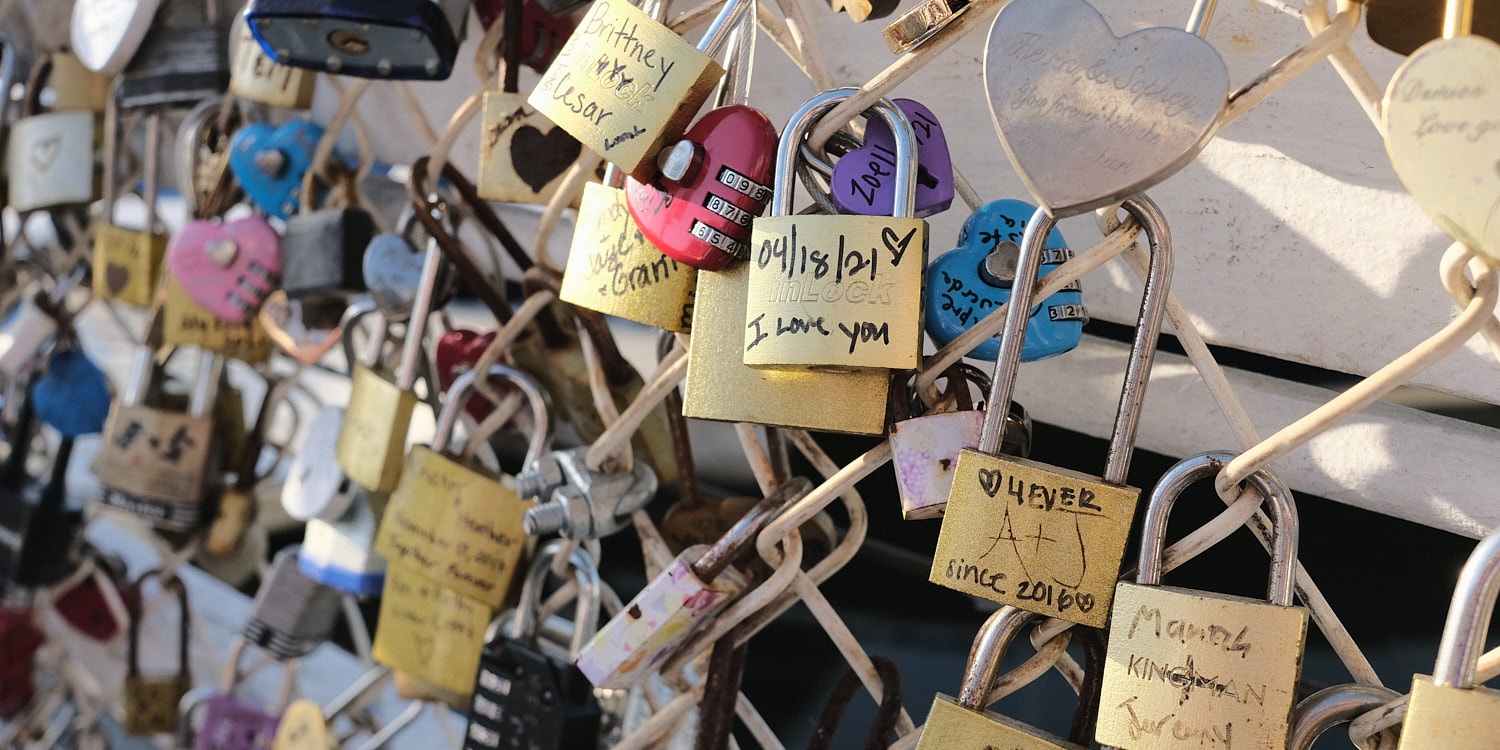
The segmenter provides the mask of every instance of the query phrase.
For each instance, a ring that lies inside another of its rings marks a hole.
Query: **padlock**
[[[48,53],[52,61],[51,84],[54,94],[52,105],[52,111],[86,111],[98,113],[105,112],[112,98],[111,93],[112,77],[95,72],[85,67],[76,55],[68,48],[60,48]]]
[[[300,550],[294,546],[284,548],[276,554],[253,602],[250,616],[240,633],[246,641],[265,650],[283,661],[305,656],[328,639],[341,612],[341,601],[339,592],[308,577],[302,572],[298,561]]]
[[[522,529],[522,517],[532,505],[503,479],[462,461],[449,447],[458,418],[479,374],[473,370],[456,379],[438,416],[432,447],[414,446],[408,455],[401,479],[386,508],[374,548],[392,563],[404,566],[447,588],[495,608],[503,605],[529,532]],[[519,370],[497,365],[487,373],[490,378],[500,377],[509,381],[529,399],[534,428],[526,455],[527,465],[539,460],[551,441],[549,408],[539,387]]]
[[[642,684],[666,658],[677,652],[700,625],[708,622],[734,600],[747,584],[745,577],[732,567],[736,560],[754,546],[758,532],[784,508],[812,490],[811,482],[801,476],[783,483],[776,491],[753,508],[712,546],[698,545],[681,552],[668,568],[658,575],[584,646],[577,660],[578,667],[596,687],[629,688]]]
[[[1068,740],[989,710],[989,697],[1002,661],[1010,645],[1027,626],[1039,618],[1037,614],[1005,605],[987,619],[974,640],[960,693],[957,698],[942,694],[936,695],[917,745],[917,750],[942,750],[946,748],[991,746],[1019,750],[1080,750],[1091,747],[1095,719],[1099,706],[1099,690],[1105,650],[1100,630],[1075,627],[1071,632],[1085,644],[1086,671]]]
[[[804,135],[821,116],[852,95],[847,89],[815,95],[791,117],[779,147],[771,215],[753,221],[748,304],[744,322],[742,358],[746,365],[779,367],[916,369],[922,345],[922,280],[927,254],[927,223],[911,216],[916,185],[915,137],[907,117],[886,100],[871,108],[897,133],[895,182],[896,208],[892,217],[792,215],[793,172]]]
[[[488,627],[493,611],[483,603],[436,584],[420,572],[393,562],[388,562],[372,653],[377,661],[398,670],[398,684],[403,673],[422,682],[424,688],[451,705],[464,706],[468,703]]]
[[[868,118],[864,144],[842,156],[832,167],[831,180],[833,201],[843,214],[886,215],[891,213],[894,195],[894,174],[898,169],[891,130],[880,118]],[[951,205],[955,190],[951,159],[944,131],[935,114],[921,103],[908,99],[891,100],[908,119],[916,136],[918,175],[913,217],[925,218],[945,211]]]
[[[195,302],[217,318],[231,324],[241,324],[254,318],[268,294],[275,290],[282,278],[283,264],[282,239],[264,217],[248,216],[227,223],[217,219],[202,219],[189,222],[173,236],[167,248],[166,260],[175,280]]]
[[[609,471],[591,468],[586,459],[588,445],[577,448],[552,452],[538,459],[529,459],[523,472],[518,478],[518,494],[524,498],[547,498],[527,510],[523,518],[523,527],[526,533],[538,536],[557,533],[568,539],[597,539],[614,534],[631,525],[631,515],[655,497],[659,482],[654,472],[638,457],[629,471]]]
[[[165,0],[145,37],[120,77],[117,92],[120,106],[126,108],[193,105],[202,99],[225,93],[230,79],[230,69],[224,37],[226,29],[219,21],[217,0]]]
[[[534,750],[592,749],[598,741],[602,711],[590,683],[569,660],[545,652],[537,636],[543,585],[563,545],[556,540],[539,549],[522,587],[519,606],[512,618],[509,632],[486,643],[481,654],[463,746],[465,750],[492,750],[509,747],[525,747]],[[568,557],[578,587],[574,622],[575,642],[580,643],[592,635],[598,614],[600,587],[597,568],[585,550],[577,547]]]
[[[374,219],[368,212],[358,206],[354,173],[339,163],[331,163],[342,199],[338,204],[326,203],[323,208],[317,208],[313,199],[317,177],[312,170],[307,171],[301,193],[301,211],[287,219],[283,239],[286,269],[281,283],[289,298],[301,300],[312,299],[343,298],[366,291],[363,269],[363,260],[368,246],[377,234]]]
[[[256,316],[251,316],[239,323],[232,323],[212,313],[190,295],[183,280],[179,280],[169,267],[164,273],[165,298],[161,306],[162,317],[161,340],[163,346],[172,347],[195,346],[226,359],[236,359],[252,365],[266,361],[271,354],[274,344]]]
[[[283,663],[283,678],[279,693],[268,710],[234,695],[240,678],[239,665],[248,643],[237,634],[232,641],[216,692],[195,701],[187,699],[183,701],[184,710],[178,733],[180,748],[189,747],[186,735],[191,735],[193,750],[264,750],[270,747],[279,725],[282,711],[288,704],[294,689],[298,661]],[[184,731],[192,725],[195,711],[200,708],[203,712],[202,725],[195,733]]]
[[[336,444],[344,421],[345,407],[329,404],[321,408],[310,422],[300,448],[294,456],[281,492],[281,502],[288,515],[299,521],[309,521],[313,519],[332,520],[343,516],[353,501],[355,488],[338,464]]]
[[[1478,660],[1483,651],[1500,580],[1500,534],[1492,534],[1480,542],[1470,556],[1459,577],[1446,621],[1433,675],[1414,675],[1407,714],[1402,727],[1399,749],[1404,750],[1441,747],[1461,750],[1491,746],[1500,735],[1500,692],[1483,686],[1477,678]]]
[[[37,653],[46,640],[46,634],[37,626],[32,608],[0,605],[0,719],[12,720],[31,704],[36,690],[36,684],[33,674]]]
[[[104,488],[103,503],[135,513],[160,528],[185,531],[197,527],[201,521],[206,483],[215,452],[215,420],[211,414],[217,395],[224,359],[203,351],[186,414],[144,405],[145,392],[156,368],[152,351],[144,347],[138,349],[127,389],[112,407],[102,446],[91,468]]]
[[[514,26],[508,24],[502,42],[501,91],[484,91],[479,170],[476,185],[479,196],[488,200],[544,205],[550,201],[563,177],[581,153],[582,147],[578,140],[528,104],[519,87],[519,73],[523,63],[522,17]],[[524,0],[506,0],[507,11],[513,15],[524,14]]]
[[[983,205],[966,220],[958,238],[958,247],[934,260],[928,270],[925,327],[937,346],[945,346],[995,309],[1009,301],[1019,261],[1019,246],[1028,220],[1036,211],[1035,207],[1021,200],[998,200]],[[1087,314],[1077,280],[1031,309],[1020,361],[1029,362],[1065,353],[1079,346]],[[1049,233],[1040,266],[1040,276],[1044,276],[1074,257],[1059,230]],[[1000,340],[998,334],[971,350],[968,356],[978,359],[993,359],[998,355]]]
[[[1095,627],[1105,625],[1140,492],[1125,484],[1141,408],[1165,310],[1172,265],[1171,239],[1162,215],[1150,199],[1142,195],[1125,200],[1124,207],[1144,225],[1151,249],[1151,263],[1103,474],[1098,478],[1024,459],[998,456],[1002,415],[1008,414],[1040,262],[1056,219],[1038,208],[1025,230],[1016,277],[1020,281],[1008,308],[979,445],[960,454],[929,578],[934,583],[1006,604]]]
[[[1323,689],[1303,699],[1294,710],[1291,734],[1288,750],[1311,750],[1319,737],[1328,730],[1340,724],[1347,723],[1368,712],[1376,710],[1402,697],[1396,691],[1376,685],[1358,684],[1346,684]],[[1383,742],[1376,747],[1390,747]]]
[[[434,349],[434,362],[437,377],[442,388],[446,391],[451,390],[453,382],[461,375],[471,370],[494,340],[498,332],[492,331],[482,334],[466,329],[450,329],[440,337]],[[477,422],[482,422],[494,410],[491,402],[480,393],[470,398],[464,409]],[[503,397],[508,391],[503,389],[498,391]]]
[[[30,386],[30,393],[38,418],[66,438],[73,438],[102,432],[106,422],[112,398],[108,378],[76,344],[56,347],[48,357],[45,373]]]
[[[537,0],[524,0],[521,17],[520,34],[522,63],[539,73],[545,73],[563,45],[576,29],[577,25],[570,12],[590,1],[565,0],[571,7],[562,8],[557,0],[547,0],[546,7]],[[502,19],[504,9],[510,0],[475,0],[474,8],[483,28],[489,30],[495,22]]]
[[[231,95],[206,98],[186,113],[178,126],[175,176],[177,185],[187,206],[195,218],[205,218],[222,214],[243,198],[243,193],[229,166],[232,137],[243,125],[247,108],[239,107],[239,100]]]
[[[1209,451],[1183,460],[1167,471],[1150,494],[1144,519],[1137,583],[1120,582],[1113,600],[1097,742],[1130,750],[1193,748],[1216,745],[1275,750],[1287,748],[1291,715],[1301,674],[1309,611],[1292,605],[1299,522],[1290,492],[1270,471],[1260,470],[1247,480],[1268,503],[1272,537],[1271,570],[1267,601],[1160,586],[1167,519],[1175,500],[1192,482],[1216,476],[1237,454]]]
[[[952,487],[955,468],[963,450],[978,447],[986,412],[975,408],[969,388],[971,381],[988,392],[990,379],[975,368],[962,364],[951,367],[945,374],[954,397],[955,410],[925,413],[914,417],[921,400],[909,397],[909,388],[896,389],[892,402],[893,422],[890,433],[892,460],[904,520],[940,517],[944,513]],[[1023,458],[1029,456],[1032,430],[1031,419],[1022,404],[1012,401],[1006,418],[1000,452]]]
[[[115,300],[139,307],[150,307],[153,303],[169,238],[167,233],[158,231],[156,204],[160,177],[161,117],[156,111],[146,116],[144,169],[147,185],[144,193],[146,221],[140,230],[115,224],[115,207],[118,189],[117,179],[118,153],[121,140],[118,102],[111,96],[106,104],[102,214],[93,226],[94,244],[92,286],[96,297]]]
[[[269,216],[285,220],[299,209],[305,176],[311,167],[314,154],[326,129],[310,121],[296,120],[277,127],[264,123],[249,124],[234,132],[229,145],[228,165],[249,199]]]
[[[441,267],[445,262],[435,240],[429,239],[419,286],[408,321],[404,344],[393,382],[374,370],[381,349],[374,347],[368,360],[353,365],[350,396],[337,444],[337,462],[350,478],[371,492],[390,492],[396,489],[401,474],[407,432],[416,401],[414,387],[427,318],[431,308]]]
[[[907,53],[935,35],[959,17],[969,5],[968,0],[925,0],[901,15],[882,30],[882,35],[892,53],[898,55]]]
[[[232,93],[251,100],[278,107],[303,110],[311,107],[317,79],[316,74],[302,69],[276,63],[261,47],[254,37],[242,11],[236,16],[230,33],[233,42],[229,89]]]
[[[466,31],[469,0],[387,0],[375,7],[360,0],[256,0],[248,10],[247,21],[266,53],[281,64],[340,75],[373,78],[422,80],[447,80]]]
[[[351,501],[343,515],[331,521],[316,518],[308,519],[298,563],[304,575],[322,584],[361,597],[379,596],[385,581],[386,563],[384,557],[374,550],[377,520],[384,512],[387,496],[378,493],[373,495],[353,485],[350,489]]]
[[[628,175],[647,181],[656,173],[656,157],[666,143],[679,140],[692,118],[706,100],[724,71],[718,64],[659,21],[624,0],[595,2],[530,96],[527,103]],[[654,55],[639,54],[641,50],[655,51]]]
[[[404,206],[397,231],[374,235],[363,249],[360,272],[362,279],[360,287],[368,291],[378,312],[389,322],[407,320],[411,314],[420,283],[425,254],[415,248],[423,245],[418,239],[425,236],[416,216],[415,206],[409,203]],[[446,299],[452,287],[452,267],[448,264],[442,264],[434,293],[436,299]],[[442,306],[434,301],[433,308]]]
[[[51,58],[41,57],[32,70],[26,88],[19,119],[12,124],[7,146],[6,164],[10,206],[18,212],[88,203],[99,197],[100,177],[96,161],[96,132],[98,125],[95,113],[87,111],[69,111],[41,113],[40,97],[51,71]],[[7,45],[0,65],[0,84],[7,87],[12,83],[8,75],[15,47]]]
[[[149,31],[161,0],[76,0],[72,9],[69,39],[72,48],[84,66],[91,70],[112,76],[124,71]]]
[[[128,671],[124,688],[125,708],[124,728],[127,733],[139,735],[173,732],[177,727],[177,710],[180,701],[192,686],[189,664],[190,612],[186,587],[179,577],[166,578],[161,570],[153,570],[142,574],[133,585],[139,593],[149,578],[159,578],[165,595],[175,595],[179,605],[179,619],[177,661],[177,673],[168,676],[152,677],[142,676],[139,665],[139,644],[141,623],[148,606],[142,596],[140,611],[130,613]]]
[[[62,327],[66,335],[73,335],[65,324],[74,314],[64,309],[62,303],[71,289],[81,277],[84,267],[80,264],[71,275],[58,281],[50,291],[45,291],[35,282],[25,288],[15,308],[0,326],[0,376],[12,380],[20,379],[22,374],[39,363],[41,354],[49,342],[56,342]]]
[[[258,471],[266,443],[266,433],[271,427],[279,406],[287,405],[293,410],[294,422],[300,422],[295,410],[286,400],[296,380],[268,374],[265,392],[253,422],[244,439],[244,444],[232,466],[234,477],[233,483],[226,487],[218,503],[215,516],[202,540],[202,552],[209,556],[225,558],[244,553],[245,540],[252,530],[259,508],[256,486],[281,466],[283,455],[279,450],[274,462],[263,472]]]

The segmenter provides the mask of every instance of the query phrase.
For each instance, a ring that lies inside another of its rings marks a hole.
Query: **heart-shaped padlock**
[[[230,143],[229,165],[247,197],[270,216],[285,219],[298,210],[303,181],[319,142],[324,134],[324,128],[316,123],[298,120],[276,127],[263,123],[250,124],[235,132]]]
[[[1212,138],[1228,99],[1228,72],[1222,59],[1209,42],[1178,28],[1148,28],[1117,38],[1100,14],[1084,0],[1012,0],[996,16],[986,44],[984,78],[992,115],[1006,153],[1030,192],[1051,215],[1061,218],[1115,203],[1159,183],[1190,162]]]
[[[295,456],[282,489],[281,502],[288,515],[302,521],[317,518],[327,521],[335,521],[347,511],[354,498],[355,487],[345,475],[337,460],[336,447],[344,420],[344,407],[328,404],[317,413],[309,425],[303,444]]]
[[[999,200],[984,204],[967,219],[959,235],[957,248],[936,258],[929,267],[926,277],[927,287],[925,329],[939,346],[944,346],[1010,299],[1020,241],[1035,207],[1020,200]],[[1087,317],[1076,281],[1032,309],[1027,326],[1021,361],[1033,361],[1061,354],[1078,347]],[[1055,228],[1049,234],[1040,274],[1045,276],[1073,256],[1059,230]],[[972,350],[968,356],[982,360],[993,360],[998,356],[1000,335],[995,335]]]
[[[264,217],[252,216],[226,223],[213,220],[194,220],[185,225],[170,241],[166,256],[168,266],[186,293],[213,315],[231,324],[239,324],[252,317],[278,283],[282,269],[282,255],[280,237]]]
[[[402,319],[408,316],[414,304],[421,277],[425,254],[416,252],[405,236],[394,231],[376,235],[368,244],[362,262],[363,279],[377,307],[387,318]],[[445,286],[440,278],[438,288]]]
[[[54,352],[49,359],[46,372],[32,387],[32,397],[36,415],[41,421],[56,429],[67,439],[102,432],[109,412],[111,401],[110,385],[106,376],[87,356],[82,349],[64,348]]]
[[[90,70],[111,75],[121,74],[145,38],[155,16],[160,0],[79,0],[73,5],[69,35],[74,54]]]
[[[446,391],[457,377],[472,369],[484,352],[497,336],[495,332],[481,334],[467,329],[455,329],[447,332],[439,339],[434,354],[439,382]],[[492,412],[493,407],[489,400],[476,391],[465,406],[465,411],[477,420],[482,421]],[[506,393],[511,389],[503,383],[496,383],[500,393]]]
[[[662,159],[662,173],[650,184],[627,180],[627,206],[645,239],[667,256],[703,270],[719,270],[748,252],[751,220],[762,213],[770,196],[776,158],[777,136],[774,125],[760,111],[740,104],[716,108],[701,118]]]
[[[881,216],[891,216],[894,201],[895,143],[890,128],[879,118],[867,118],[865,144],[838,159],[834,166],[832,178],[832,198],[842,213]],[[951,205],[955,192],[951,157],[944,132],[935,115],[924,105],[909,99],[897,99],[892,101],[908,117],[916,136],[919,168],[915,216],[923,218],[942,212]]]

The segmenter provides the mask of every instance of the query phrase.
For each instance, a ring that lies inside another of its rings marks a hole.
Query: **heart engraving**
[[[1209,43],[1180,29],[1150,28],[1115,38],[1102,16],[1084,0],[1013,0],[998,13],[985,46],[985,83],[993,118],[1004,148],[1029,191],[1050,214],[1061,218],[1117,202],[1164,180],[1191,161],[1211,139],[1227,102],[1228,72],[1221,58]]]
[[[29,158],[32,169],[38,172],[48,172],[56,162],[61,152],[61,143],[63,137],[61,133],[55,133],[47,137],[41,138],[34,142]]]
[[[581,152],[581,144],[561,127],[554,127],[546,134],[529,124],[520,127],[513,133],[510,145],[510,154],[515,172],[533,192],[541,193],[545,187],[570,167]]]
[[[1397,175],[1419,205],[1442,230],[1472,250],[1500,264],[1500,44],[1476,35],[1432,42],[1414,52],[1391,79],[1383,107],[1387,151]]]

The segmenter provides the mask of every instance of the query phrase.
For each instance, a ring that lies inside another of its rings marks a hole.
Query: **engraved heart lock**
[[[667,256],[702,270],[720,270],[737,257],[747,257],[751,220],[762,213],[769,198],[776,158],[777,134],[774,125],[759,110],[743,105],[730,105],[712,110],[688,130],[683,139],[662,153],[661,174],[648,184],[632,178],[627,181],[627,206],[645,239]]]
[[[842,213],[866,215],[891,215],[894,197],[895,141],[890,129],[878,118],[868,118],[865,144],[842,157],[834,164],[832,176],[832,198]],[[919,169],[915,217],[924,218],[942,212],[951,205],[954,195],[952,163],[945,135],[935,115],[924,105],[909,99],[894,99],[894,103],[909,119],[917,138]]]
[[[943,347],[1010,299],[1020,242],[1027,222],[1036,208],[1020,200],[998,200],[983,205],[966,220],[958,239],[958,247],[934,260],[928,268],[925,329],[938,345]],[[1061,354],[1078,347],[1087,314],[1076,281],[1032,309],[1027,326],[1021,359],[1025,363]],[[1047,240],[1040,275],[1047,275],[1073,256],[1059,230],[1053,229]],[[998,356],[1000,337],[998,333],[972,350],[968,356],[979,359],[993,359]]]
[[[190,222],[172,238],[167,250],[167,264],[185,292],[213,315],[232,324],[242,323],[253,315],[276,286],[282,269],[280,237],[264,218],[253,216],[226,223],[210,220],[197,220]]]
[[[445,333],[439,338],[434,354],[438,378],[445,392],[458,377],[472,369],[496,336],[495,331],[482,334],[466,329],[454,329]],[[477,392],[470,396],[464,410],[477,421],[483,421],[493,410],[493,406],[487,398]],[[507,393],[511,390],[505,383],[496,383],[496,387],[501,394]]]
[[[298,210],[304,177],[311,164],[318,143],[324,135],[324,127],[308,121],[294,121],[276,128],[264,123],[248,125],[235,132],[230,145],[229,166],[248,198],[270,216],[285,219]]]
[[[1149,28],[1116,38],[1101,15],[1084,0],[1013,0],[998,12],[985,46],[984,77],[992,115],[1006,153],[1030,192],[1051,216],[1062,218],[1121,201],[1165,179],[1192,160],[1210,140],[1228,100],[1228,74],[1224,62],[1208,42],[1181,29]]]
[[[1481,36],[1470,36],[1461,23],[1446,24],[1443,38],[1422,46],[1407,59],[1390,81],[1382,108],[1387,153],[1400,180],[1419,205],[1444,232],[1493,263],[1500,263],[1500,85],[1500,44]],[[1448,18],[1457,20],[1451,7]]]

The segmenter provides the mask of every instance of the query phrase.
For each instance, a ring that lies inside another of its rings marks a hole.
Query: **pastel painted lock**
[[[210,220],[197,220],[190,222],[172,238],[167,250],[167,263],[183,290],[211,314],[229,323],[241,323],[251,318],[279,282],[282,269],[282,254],[280,238],[264,218],[248,217],[227,223]]]
[[[928,271],[925,328],[939,346],[945,346],[1010,299],[1013,278],[1015,262],[1026,223],[1036,208],[1018,199],[988,202],[967,219],[959,235],[958,247],[934,260]],[[1082,303],[1082,294],[1076,283],[1054,294],[1033,309],[1028,321],[1021,361],[1034,361],[1062,354],[1077,347],[1088,315]],[[1049,235],[1040,275],[1045,276],[1073,256],[1059,230],[1054,229]],[[1000,336],[996,335],[969,352],[970,358],[993,361],[998,355]]]
[[[843,214],[891,216],[894,201],[895,143],[891,130],[879,117],[867,118],[866,140],[864,145],[840,158],[834,165],[832,178],[833,200]],[[897,99],[892,101],[908,117],[916,136],[919,168],[915,216],[923,218],[940,213],[951,205],[955,192],[951,159],[945,134],[935,115],[924,105],[909,99]]]
[[[297,211],[304,177],[311,165],[313,155],[325,129],[314,122],[295,121],[276,128],[262,122],[248,125],[235,132],[230,143],[229,166],[249,200],[270,216],[285,219]]]

